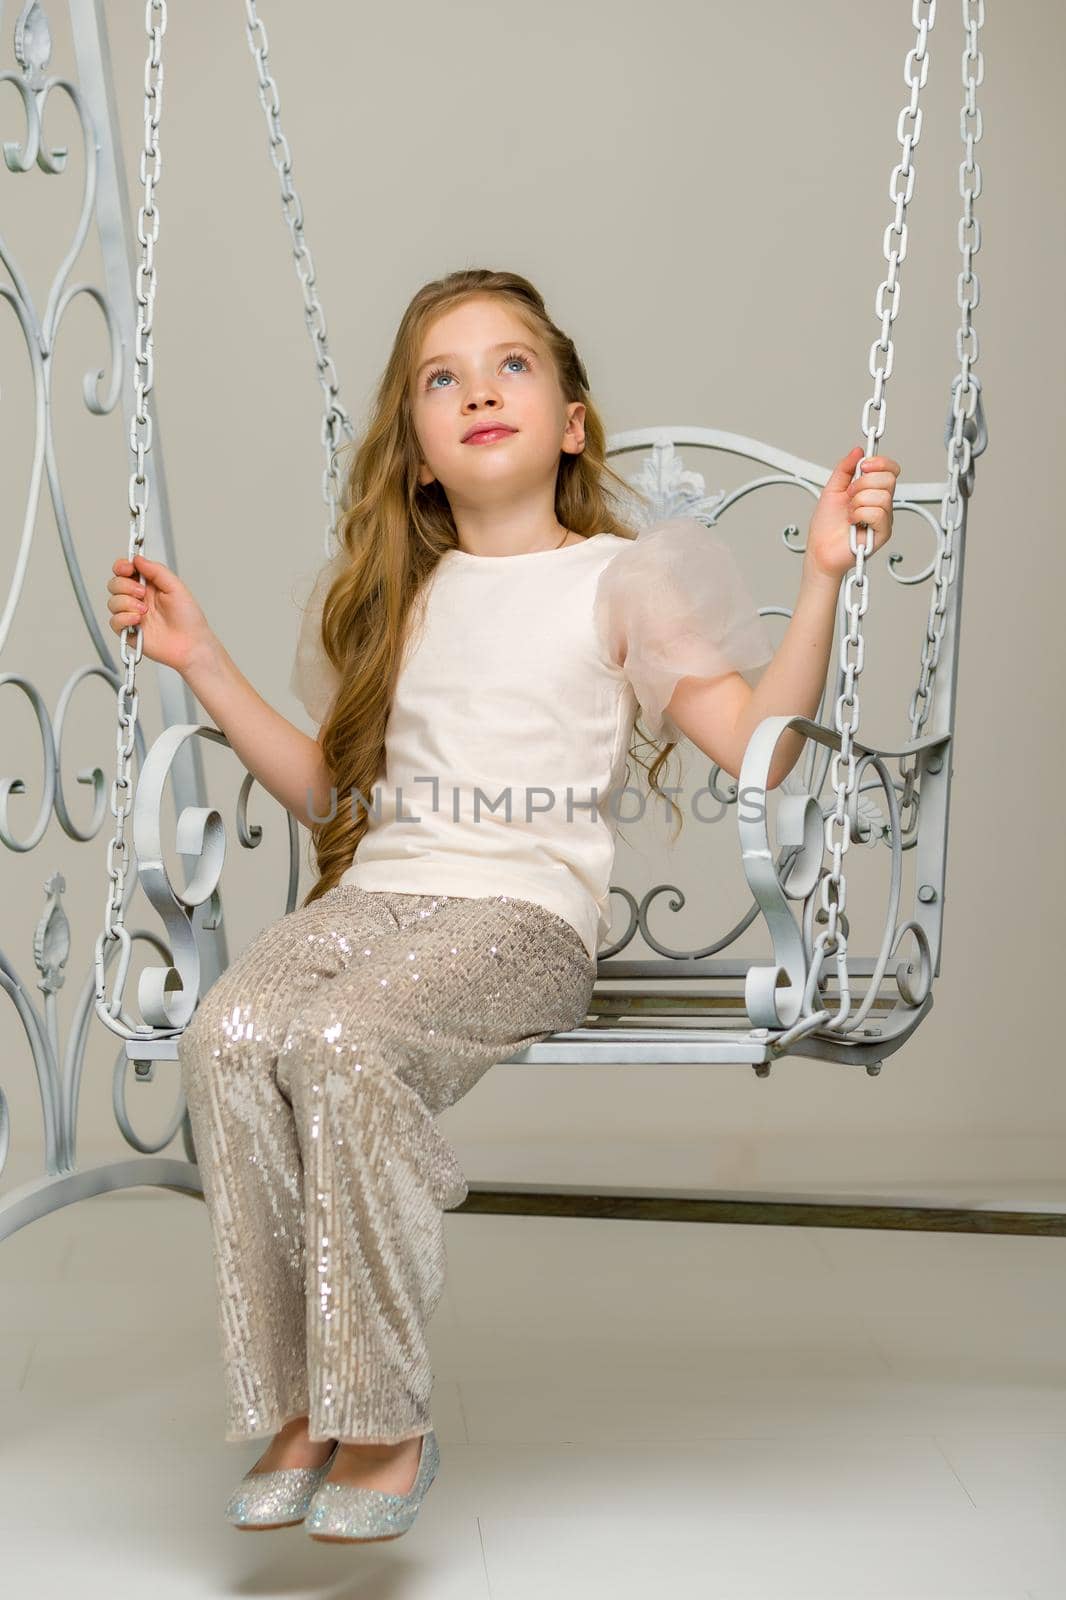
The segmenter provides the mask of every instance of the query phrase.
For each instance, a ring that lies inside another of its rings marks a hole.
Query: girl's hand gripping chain
[[[194,656],[212,638],[212,632],[200,607],[191,592],[170,568],[139,553],[134,562],[122,557],[113,562],[113,574],[107,586],[111,596],[107,605],[112,614],[110,626],[117,635],[139,623],[142,630],[142,654],[184,674]]]
[[[849,538],[849,524],[859,524],[858,543],[866,545],[868,557],[891,538],[893,496],[901,465],[890,458],[878,456],[862,462],[859,477],[852,477],[863,449],[856,445],[837,465],[829,476],[810,521],[804,568],[813,577],[839,581],[854,564]],[[861,532],[863,525],[871,532]]]

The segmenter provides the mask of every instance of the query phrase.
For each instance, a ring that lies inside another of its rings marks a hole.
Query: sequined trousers
[[[307,1415],[312,1440],[393,1443],[428,1432],[433,1379],[425,1329],[443,1290],[446,1267],[443,1212],[461,1204],[469,1191],[465,1173],[434,1118],[465,1095],[493,1065],[548,1034],[580,1024],[591,1000],[596,968],[577,932],[564,919],[537,903],[505,895],[474,898],[384,891],[343,884],[266,926],[209,987],[178,1043],[179,1063],[212,1236],[227,1411],[225,1439],[239,1441],[274,1435],[289,1419]]]

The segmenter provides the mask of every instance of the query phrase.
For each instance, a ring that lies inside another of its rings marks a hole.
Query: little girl
[[[811,519],[799,598],[776,654],[725,541],[690,518],[665,519],[638,535],[625,519],[637,497],[605,461],[606,435],[577,352],[527,279],[505,271],[461,270],[420,289],[404,313],[364,436],[349,466],[337,555],[320,569],[300,629],[290,684],[320,729],[315,740],[270,708],[234,665],[188,589],[161,562],[116,560],[109,584],[113,631],[141,626],[144,654],[177,668],[253,776],[311,830],[319,875],[302,906],[262,930],[202,998],[178,1050],[214,1245],[230,1441],[275,1437],[226,1507],[238,1527],[272,1527],[303,1520],[316,1538],[393,1538],[410,1526],[438,1465],[425,1330],[445,1282],[443,1212],[466,1198],[466,1176],[434,1121],[499,1061],[586,1018],[606,933],[618,794],[638,713],[659,750],[650,785],[682,734],[735,778],[752,729],[768,714],[814,715],[826,677],[840,577],[852,566],[848,524],[861,521],[869,551],[888,540],[897,463],[877,456],[854,481],[858,447],[837,463]],[[779,741],[771,787],[796,764],[802,741],[793,733]]]

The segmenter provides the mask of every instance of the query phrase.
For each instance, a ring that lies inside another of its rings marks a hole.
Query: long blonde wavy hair
[[[425,485],[419,482],[421,455],[410,412],[409,388],[427,329],[441,314],[473,296],[497,295],[548,348],[565,402],[583,402],[585,446],[578,454],[560,452],[554,511],[561,526],[588,537],[605,531],[632,539],[637,531],[623,519],[626,506],[646,499],[608,465],[603,419],[589,397],[586,371],[571,338],[553,322],[538,291],[526,277],[506,271],[470,268],[427,283],[412,298],[401,319],[362,440],[344,448],[354,452],[344,476],[336,542],[349,558],[323,600],[321,647],[339,677],[338,689],[319,735],[332,787],[342,799],[310,832],[319,874],[302,904],[307,905],[334,887],[350,864],[367,825],[366,808],[353,802],[357,793],[369,801],[385,767],[385,729],[412,612],[425,582],[445,551],[458,547],[457,529],[445,493],[437,480]],[[649,786],[682,815],[657,784],[675,742],[657,745],[642,732],[639,743],[660,750],[651,766],[630,749],[629,753],[647,773]]]

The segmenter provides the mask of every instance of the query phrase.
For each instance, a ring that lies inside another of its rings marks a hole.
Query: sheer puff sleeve
[[[325,653],[321,637],[321,621],[326,595],[348,558],[342,549],[321,567],[313,583],[310,594],[303,607],[289,683],[290,690],[303,705],[317,726],[321,726],[332,704],[340,679]]]
[[[595,601],[595,620],[598,637],[611,662],[621,669],[634,690],[650,736],[676,742],[684,736],[664,711],[680,678],[691,675],[708,679],[737,670],[754,683],[775,652],[770,635],[756,608],[730,546],[720,533],[687,516],[657,521],[609,562],[598,579]]]

